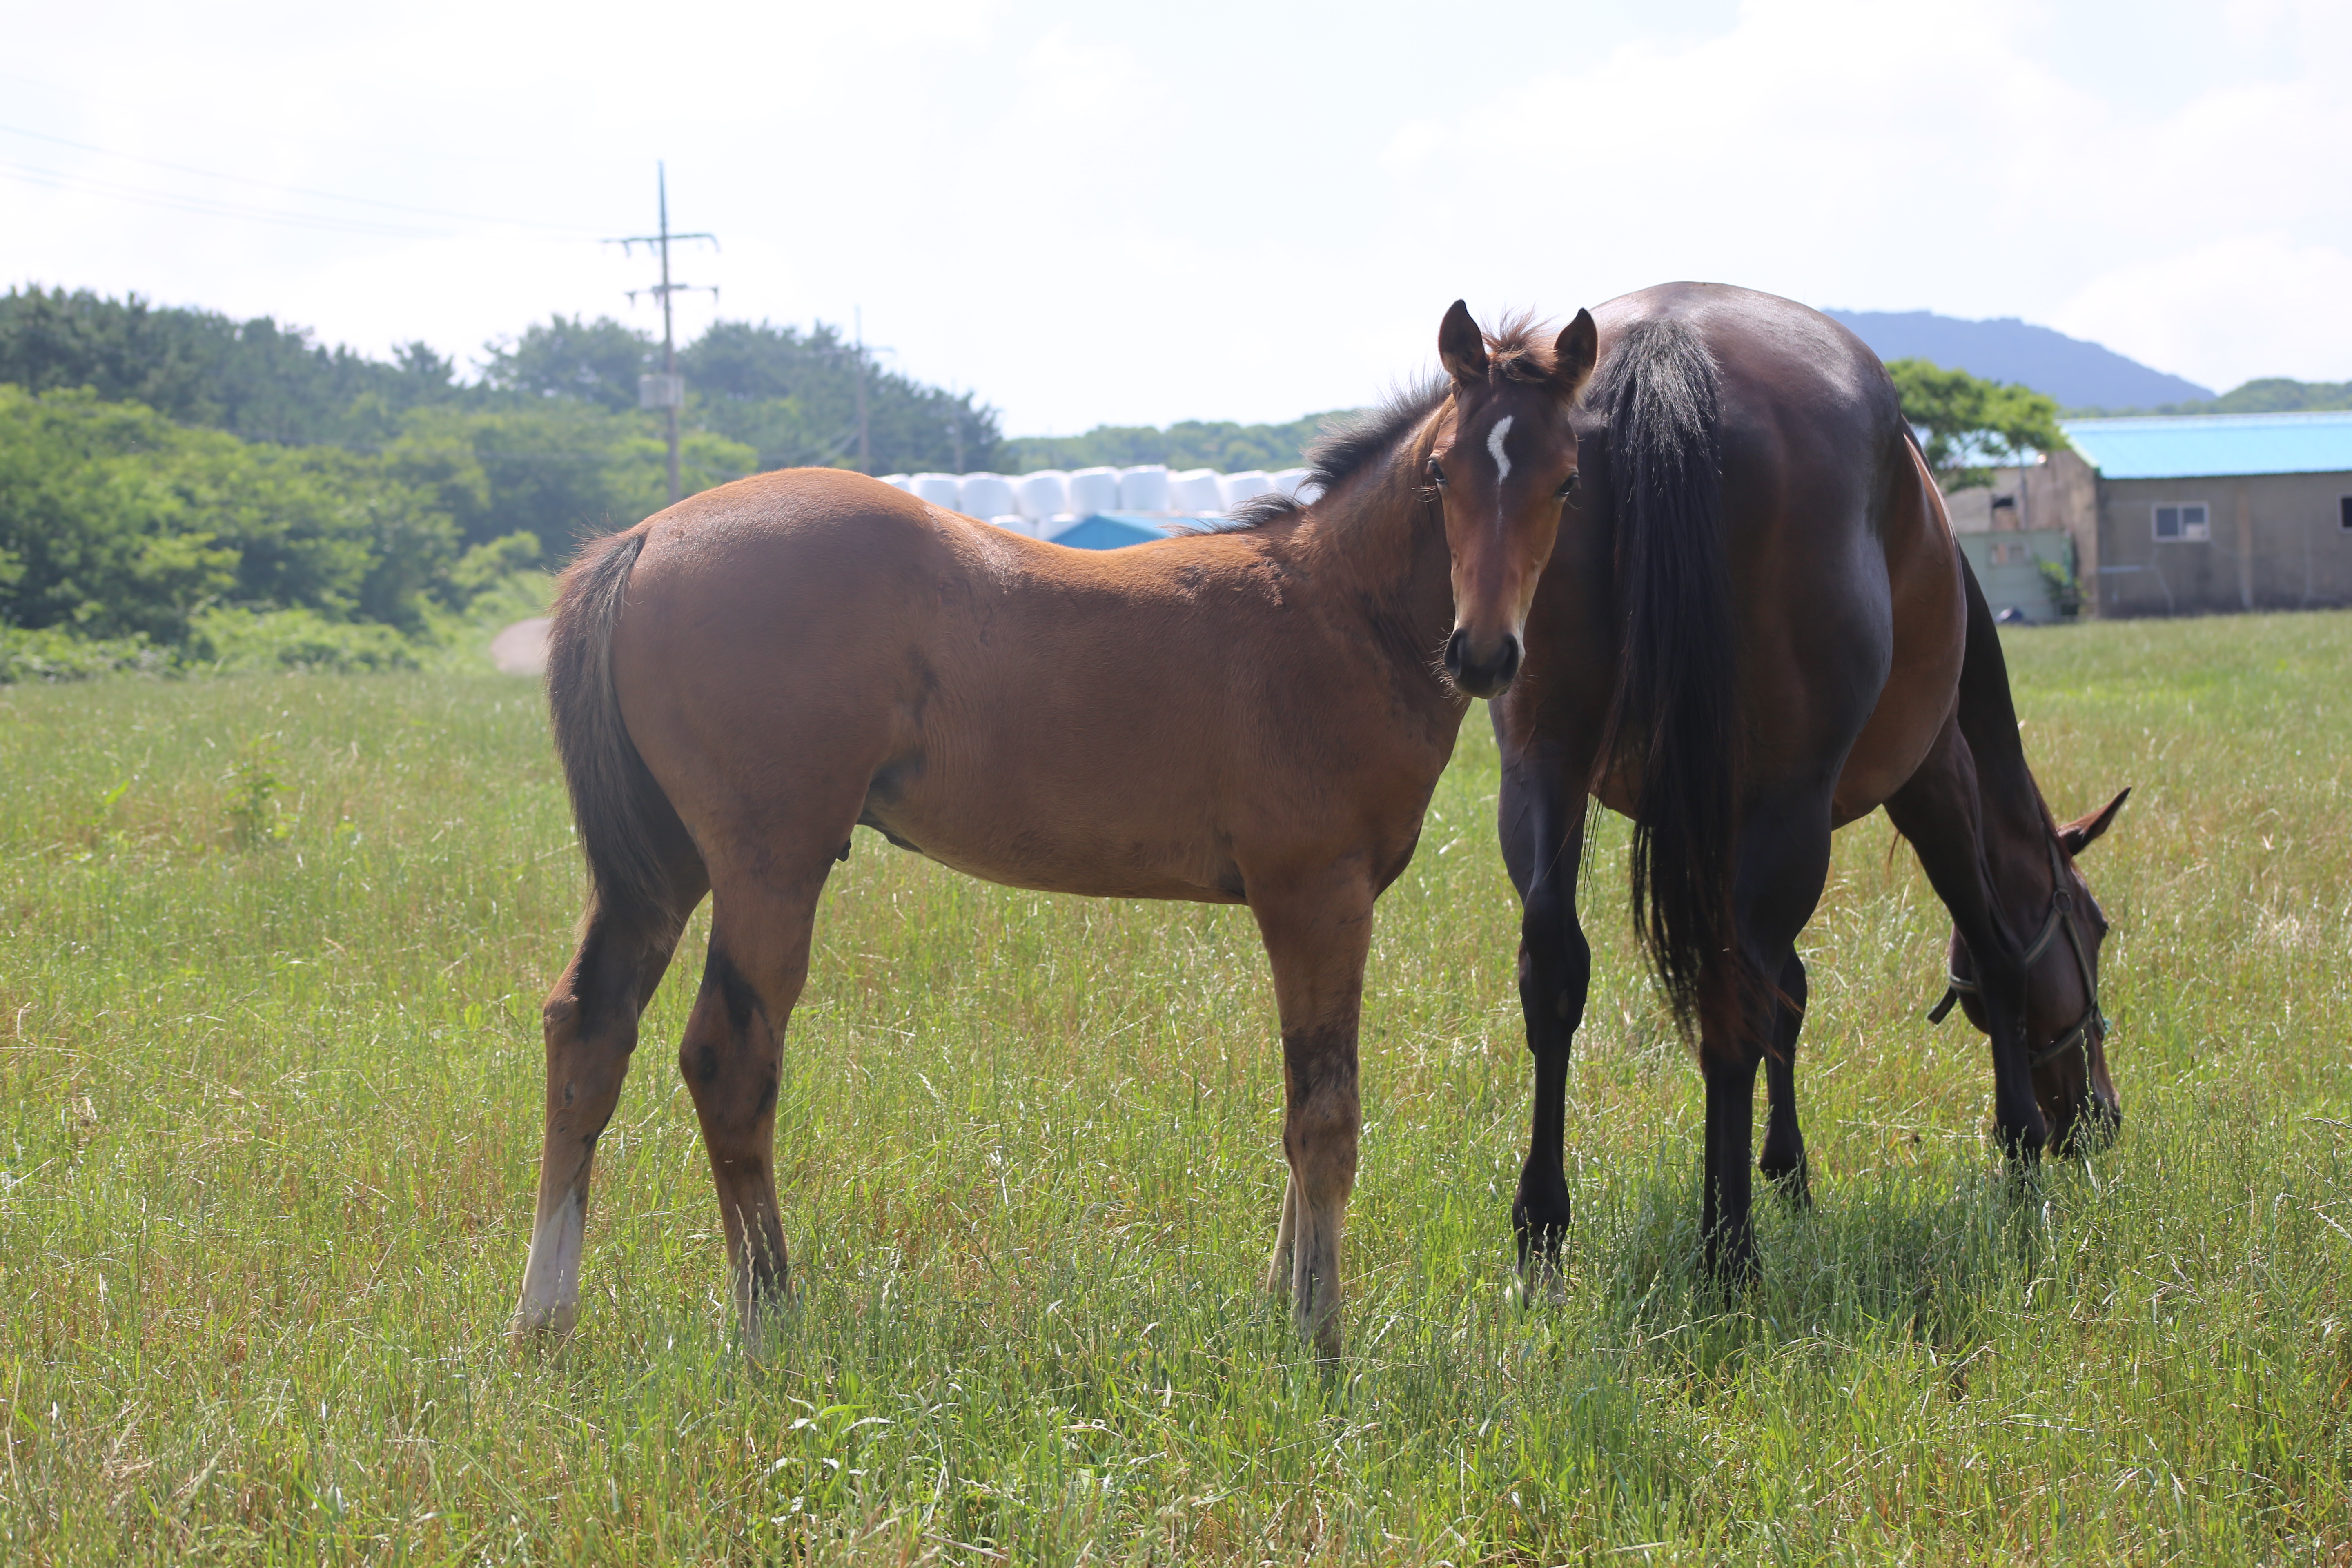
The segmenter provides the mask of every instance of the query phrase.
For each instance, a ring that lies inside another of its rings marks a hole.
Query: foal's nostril
[[[1476,657],[1467,629],[1457,628],[1448,638],[1444,660],[1447,676],[1461,691],[1473,697],[1492,698],[1500,695],[1515,677],[1522,658],[1521,646],[1516,635],[1506,634],[1492,657],[1483,659]]]

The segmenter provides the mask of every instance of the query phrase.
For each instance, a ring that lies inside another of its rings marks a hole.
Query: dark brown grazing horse
[[[1794,942],[1818,904],[1834,829],[1884,805],[1954,917],[1953,972],[1992,1047],[1999,1140],[2021,1160],[2088,1121],[2112,1130],[2121,1114],[2105,1067],[2095,967],[2105,924],[2073,859],[2112,822],[2124,799],[2063,828],[2053,820],[2025,763],[1997,637],[1882,364],[1855,337],[1816,311],[1766,294],[1714,285],[1670,284],[1618,299],[1599,310],[1601,363],[1578,422],[1584,487],[1567,510],[1528,624],[1525,672],[1492,711],[1504,761],[1498,819],[1507,864],[1524,901],[1519,986],[1535,1075],[1532,1140],[1512,1212],[1524,1265],[1549,1262],[1570,1215],[1561,1150],[1565,1067],[1587,995],[1591,958],[1574,901],[1589,795],[1632,818],[1634,918],[1677,1021],[1696,1030],[1706,1095],[1702,1227],[1708,1269],[1734,1280],[1755,1270],[1748,1167],[1756,1068],[1770,1062],[1771,1119],[1760,1166],[1801,1198],[1806,1169],[1793,1093],[1793,1055],[1808,992]]]
[[[787,1282],[772,1159],[782,1039],[805,979],[818,893],[858,824],[971,876],[1054,892],[1248,904],[1270,957],[1282,1029],[1288,1178],[1272,1278],[1319,1352],[1338,1352],[1340,1226],[1358,1158],[1358,1018],[1375,898],[1406,867],[1468,701],[1506,683],[1578,456],[1566,415],[1594,363],[1595,328],[1584,314],[1550,343],[1520,328],[1487,342],[1457,302],[1440,336],[1454,381],[1433,403],[1397,409],[1327,442],[1318,459],[1327,491],[1314,504],[1265,503],[1234,528],[1098,554],[1040,542],[940,510],[869,479],[826,469],[763,474],[693,498],[586,550],[564,577],[552,623],[549,682],[555,733],[593,884],[574,956],[544,1006],[546,1143],[517,1329],[566,1331],[576,1318],[587,1192],[594,1143],[614,1110],[646,1006],[705,892],[714,900],[708,961],[679,1053],[718,1186],[738,1309],[748,1330]],[[1510,487],[1473,476],[1463,505],[1440,504],[1427,479],[1458,448],[1517,462]]]

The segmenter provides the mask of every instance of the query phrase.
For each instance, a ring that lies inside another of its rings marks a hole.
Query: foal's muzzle
[[[1457,627],[1449,638],[1444,654],[1446,674],[1459,689],[1471,696],[1490,700],[1504,693],[1518,672],[1522,658],[1522,647],[1518,637],[1506,633],[1491,649],[1475,650],[1467,629]]]

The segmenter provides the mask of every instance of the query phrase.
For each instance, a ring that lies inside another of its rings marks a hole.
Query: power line
[[[94,176],[75,174],[0,161],[0,174],[23,184],[68,194],[89,195],[191,215],[272,223],[316,230],[390,237],[434,238],[449,237],[451,230],[397,226],[362,218],[287,213],[236,205],[206,197],[144,189]]]
[[[253,178],[99,146],[16,126],[0,125],[0,132],[96,154],[217,181],[318,199],[416,216],[445,218],[462,222],[544,229],[580,238],[588,237],[587,233],[574,226],[552,224],[521,218],[496,217],[344,195]],[[87,178],[90,176],[66,175],[62,178]]]
[[[111,96],[20,74],[0,71],[0,80],[83,101],[152,114],[166,107],[175,126],[194,121],[241,135],[268,140],[310,151],[326,142],[367,154],[446,164],[461,163],[471,169],[486,165],[538,169],[539,162],[527,158],[497,156],[471,147],[461,153],[446,153],[413,145],[383,146],[320,132],[307,126],[298,133],[210,115],[176,104],[164,107],[152,99],[136,100]]]

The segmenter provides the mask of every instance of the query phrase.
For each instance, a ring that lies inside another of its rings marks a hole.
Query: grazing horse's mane
[[[1379,460],[1434,412],[1451,389],[1445,378],[1432,374],[1393,390],[1370,410],[1334,417],[1305,450],[1307,474],[1301,483],[1325,492]],[[1548,378],[1552,369],[1552,343],[1541,322],[1529,311],[1507,316],[1493,331],[1485,334],[1492,374],[1508,380],[1536,384]],[[1292,496],[1271,492],[1237,507],[1217,531],[1244,531],[1262,527],[1306,509]]]

